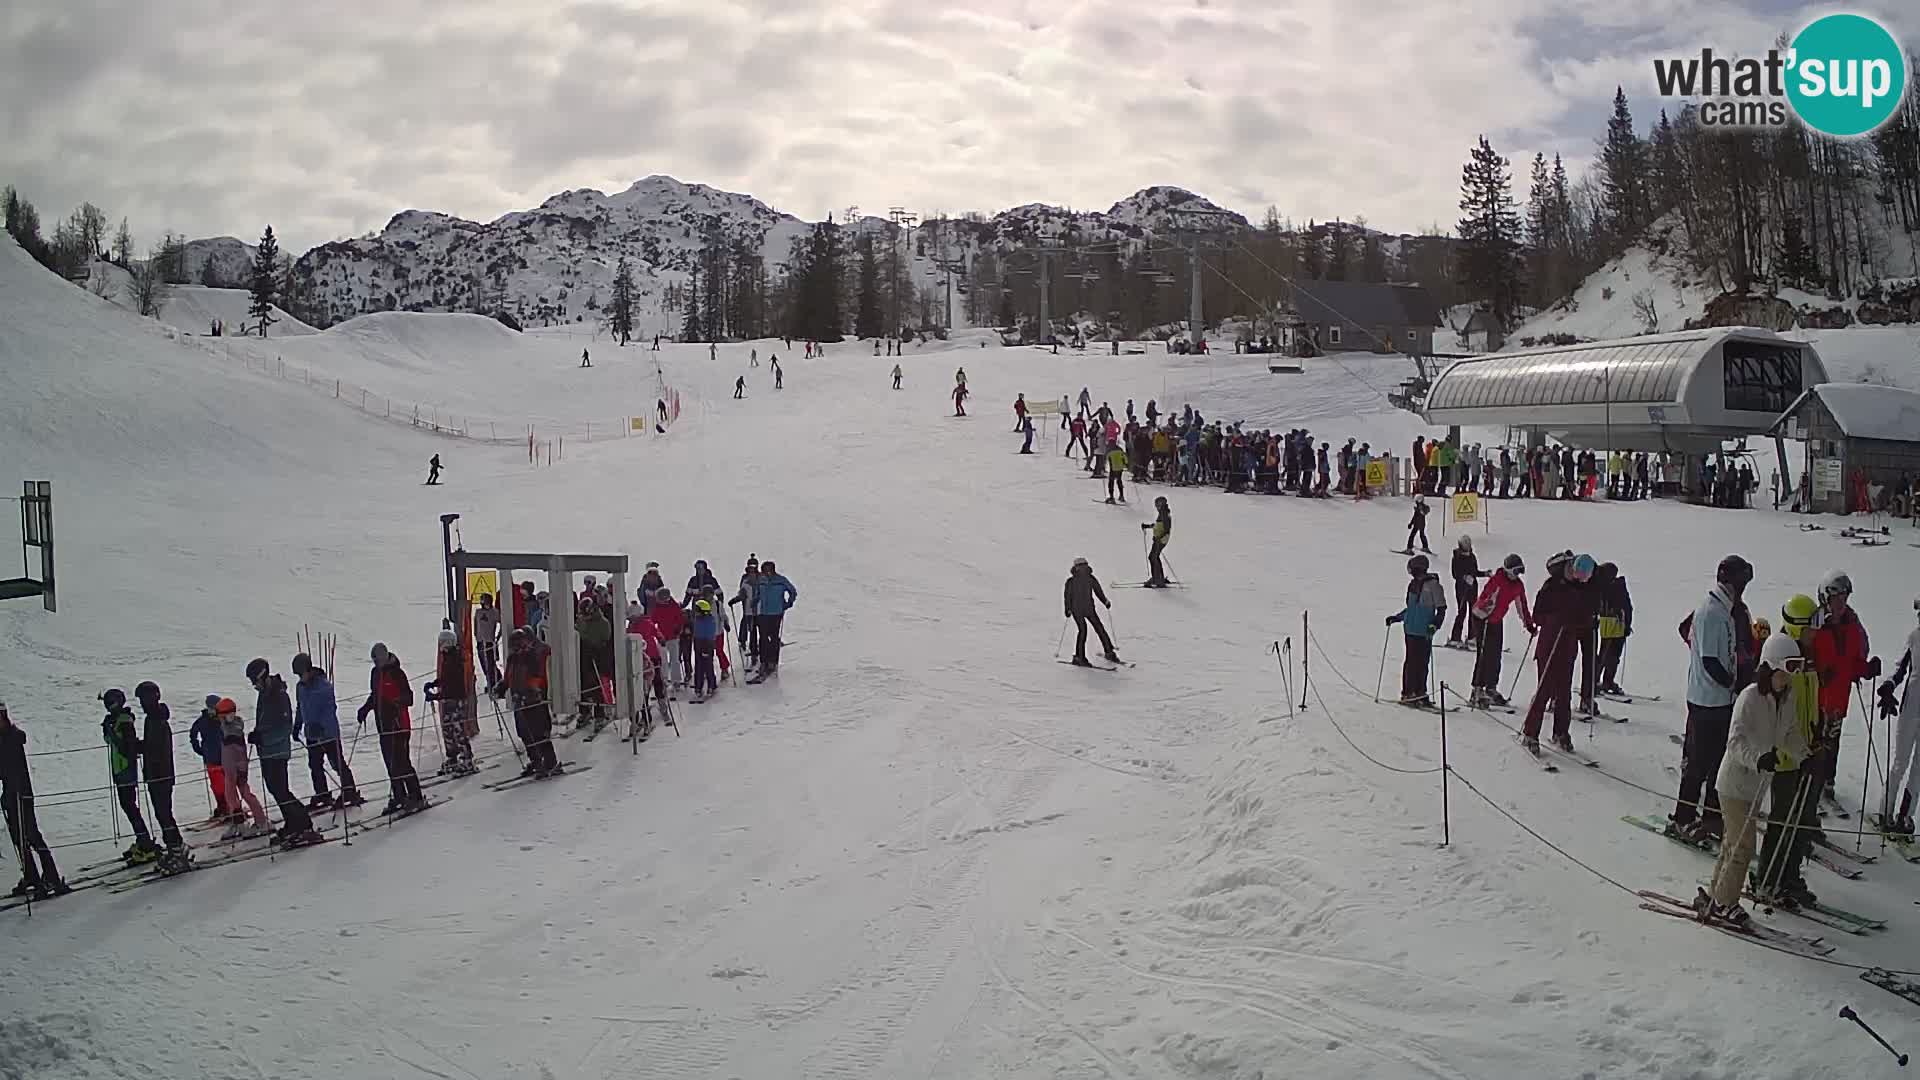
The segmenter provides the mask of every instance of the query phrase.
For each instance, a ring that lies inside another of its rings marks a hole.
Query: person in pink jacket
[[[1531,637],[1537,630],[1530,610],[1522,577],[1525,571],[1524,562],[1518,554],[1508,554],[1500,567],[1490,575],[1473,607],[1473,636],[1478,642],[1470,702],[1474,707],[1508,706],[1509,702],[1498,690],[1502,666],[1504,618],[1509,607],[1517,604],[1523,626]]]

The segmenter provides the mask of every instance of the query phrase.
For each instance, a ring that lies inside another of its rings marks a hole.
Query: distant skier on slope
[[[954,416],[963,417],[967,415],[964,409],[964,402],[968,395],[968,391],[964,381],[957,383],[952,393],[955,406]]]
[[[1419,540],[1422,551],[1431,554],[1432,550],[1428,541],[1426,531],[1426,521],[1429,511],[1425,496],[1421,494],[1415,494],[1412,515],[1409,522],[1409,535],[1404,549],[1406,553],[1412,553],[1415,539]]]
[[[892,389],[898,392],[902,387],[903,373],[901,365],[895,364],[892,370]]]
[[[1096,599],[1101,606],[1111,609],[1111,604],[1084,557],[1075,559],[1063,588],[1063,604],[1065,617],[1073,620],[1077,629],[1075,654],[1071,662],[1074,666],[1093,667],[1086,655],[1087,631],[1090,623],[1100,639],[1106,660],[1118,664],[1121,660],[1094,604]]]
[[[431,458],[429,464],[429,476],[426,482],[426,486],[438,486],[442,467],[439,455],[435,454]]]
[[[744,398],[745,384],[744,375],[737,377],[733,397],[736,401]]]
[[[772,369],[774,376],[774,385],[776,390],[783,389],[784,381],[784,373],[776,358],[772,362]]]
[[[592,367],[589,354],[587,349],[583,347],[580,368],[588,368]],[[658,340],[656,337],[656,350],[658,345]]]
[[[1400,704],[1412,707],[1426,708],[1432,705],[1428,690],[1433,638],[1445,623],[1447,603],[1445,590],[1437,575],[1430,572],[1428,558],[1422,554],[1408,559],[1407,568],[1410,578],[1402,611],[1386,617],[1386,625],[1400,624],[1403,628],[1405,648]]]

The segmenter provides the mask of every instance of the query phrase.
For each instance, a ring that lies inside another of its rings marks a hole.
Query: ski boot
[[[1076,655],[1070,662],[1073,666],[1088,667],[1093,667],[1089,659],[1083,655]]]
[[[404,804],[397,798],[391,798],[381,812],[381,816],[390,816],[399,812]]]
[[[1433,703],[1431,697],[1425,694],[1405,696],[1398,699],[1398,703],[1405,707],[1419,709],[1433,708]]]
[[[1569,754],[1575,753],[1573,742],[1569,734],[1556,734],[1552,738],[1552,743],[1557,749]]]
[[[470,776],[480,771],[478,767],[470,757],[456,763],[452,771],[455,778],[462,778]]]
[[[1492,707],[1494,702],[1490,694],[1482,688],[1474,688],[1470,694],[1468,701],[1469,707],[1483,709]]]
[[[1538,739],[1534,737],[1523,736],[1521,740],[1524,749],[1528,752],[1537,756],[1540,754],[1540,745]]]
[[[1106,660],[1115,665],[1121,665],[1123,662],[1115,650],[1108,650],[1103,654]]]
[[[138,841],[122,856],[129,867],[154,863],[161,856],[161,849],[150,840],[146,841]]]
[[[156,864],[157,871],[164,876],[173,876],[194,869],[188,850],[184,847],[168,849],[159,859]]]
[[[292,850],[324,842],[325,837],[311,829],[291,834],[284,840],[282,845],[285,850]]]
[[[1512,706],[1510,700],[1506,697],[1502,695],[1496,690],[1489,690],[1485,692],[1488,699],[1493,705],[1511,708]]]
[[[39,883],[24,877],[6,894],[6,898],[16,898],[25,896],[37,890]]]
[[[1782,897],[1791,900],[1796,908],[1811,908],[1817,904],[1817,898],[1803,879],[1783,883],[1778,892]]]
[[[36,898],[43,901],[68,894],[73,891],[72,887],[66,883],[63,878],[56,877],[50,880],[43,879],[36,887],[34,891]]]
[[[342,792],[336,805],[342,808],[350,808],[365,805],[366,799],[355,790],[351,792]]]
[[[529,761],[521,770],[520,775],[523,778],[527,778],[540,776],[542,771],[539,766]]]
[[[340,806],[331,794],[324,793],[314,795],[307,805],[308,813],[317,813],[328,812]]]

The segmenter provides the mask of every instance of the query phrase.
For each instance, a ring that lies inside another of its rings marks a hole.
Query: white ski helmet
[[[1776,671],[1784,671],[1786,662],[1800,659],[1802,655],[1798,643],[1787,634],[1770,634],[1761,650],[1760,661]]]
[[[452,629],[444,629],[439,632],[438,639],[438,648],[443,651],[455,649],[458,645],[458,637]]]

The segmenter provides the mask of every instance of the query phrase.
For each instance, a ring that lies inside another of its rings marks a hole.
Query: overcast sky
[[[1514,161],[1524,199],[1525,160],[1539,149],[1584,165],[1602,128],[1614,84],[1625,83],[1642,124],[1655,115],[1650,58],[1700,50],[1762,52],[1774,35],[1834,9],[1889,15],[1909,48],[1920,44],[1920,5],[1907,0],[1878,11],[1752,0],[985,0],[954,7],[906,0],[330,0],[321,4],[254,0],[6,0],[0,26],[0,182],[13,182],[52,220],[86,199],[130,220],[142,245],[163,228],[252,239],[270,221],[291,250],[380,228],[399,209],[436,209],[484,221],[574,187],[616,191],[653,172],[747,193],[808,219],[839,208],[984,211],[1037,200],[1099,210],[1144,185],[1174,183],[1255,217],[1270,203],[1294,219],[1366,216],[1375,227],[1407,231],[1456,219],[1460,164],[1481,132]]]

